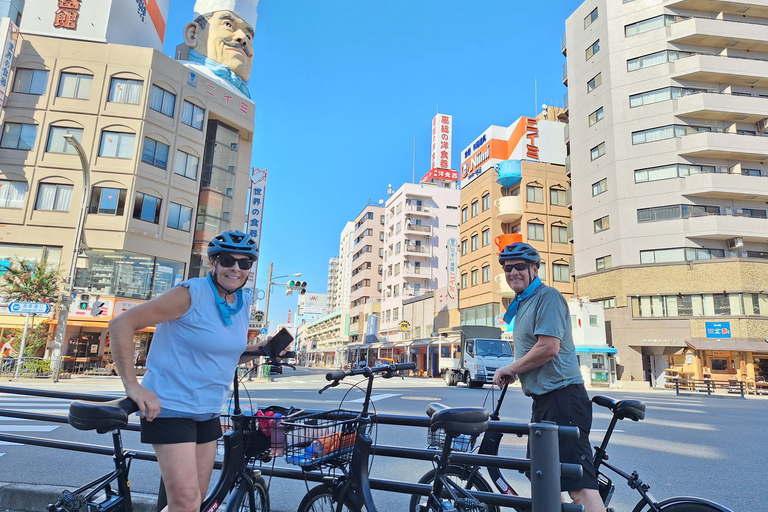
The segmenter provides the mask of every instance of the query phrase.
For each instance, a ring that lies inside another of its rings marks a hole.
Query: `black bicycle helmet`
[[[252,260],[258,260],[258,249],[253,238],[242,232],[234,230],[232,231],[226,231],[212,238],[208,245],[207,253],[210,258],[221,253],[237,254],[249,256]]]
[[[528,244],[520,242],[516,242],[516,243],[508,245],[499,253],[499,263],[503,265],[506,260],[521,260],[539,266],[541,259],[539,252],[534,248]]]

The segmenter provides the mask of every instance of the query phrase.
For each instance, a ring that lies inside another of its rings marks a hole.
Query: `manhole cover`
[[[431,397],[430,397],[408,396],[401,396],[400,398],[405,400],[422,401],[439,401],[440,399],[441,398]]]

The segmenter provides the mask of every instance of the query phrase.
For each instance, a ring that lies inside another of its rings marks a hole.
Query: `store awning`
[[[395,343],[391,342],[387,342],[385,343],[381,343],[379,348],[383,348],[386,349],[391,348],[395,346]]]
[[[69,318],[67,324],[68,326],[81,327],[93,327],[105,329],[109,328],[109,323],[104,321],[90,320],[86,320]],[[134,332],[154,332],[157,328],[154,326],[150,326],[139,330]],[[49,325],[53,325],[57,324],[58,320],[56,319],[47,319],[44,323]]]
[[[575,348],[576,352],[589,353],[599,353],[616,354],[618,349],[612,347],[604,346],[588,346],[576,345]]]
[[[362,344],[358,344],[354,345],[348,345],[347,348],[349,350],[357,350],[364,347],[364,345]]]
[[[694,339],[690,341],[686,341],[687,345],[696,350],[713,350],[732,351],[755,352],[768,353],[768,342],[762,342],[741,340],[737,339],[699,340]]]
[[[421,339],[413,341],[410,346],[413,347],[420,347],[429,345],[432,341],[432,340],[433,339],[430,338],[426,339]]]

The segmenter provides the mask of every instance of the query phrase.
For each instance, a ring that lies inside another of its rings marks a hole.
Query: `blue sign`
[[[730,322],[705,322],[706,326],[706,338],[731,338],[731,333]]]
[[[262,328],[260,332],[261,333],[259,334],[266,335],[268,331],[267,328]]]
[[[374,343],[379,341],[376,335],[378,331],[378,313],[370,314],[367,321],[366,330],[366,334],[364,343]]]
[[[45,314],[49,312],[50,308],[50,304],[46,303],[35,303],[15,302],[11,302],[8,307],[9,312],[13,313],[22,314]]]

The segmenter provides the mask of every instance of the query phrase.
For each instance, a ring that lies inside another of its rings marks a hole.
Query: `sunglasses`
[[[221,254],[218,258],[219,264],[223,267],[228,268],[234,266],[236,262],[241,270],[249,270],[253,265],[254,261],[250,259],[237,259],[232,256],[228,254]]]
[[[519,271],[517,272],[521,272],[527,268],[528,268],[529,264],[527,263],[516,263],[518,264],[508,265],[504,265],[503,269],[505,273],[510,273],[513,269]]]

